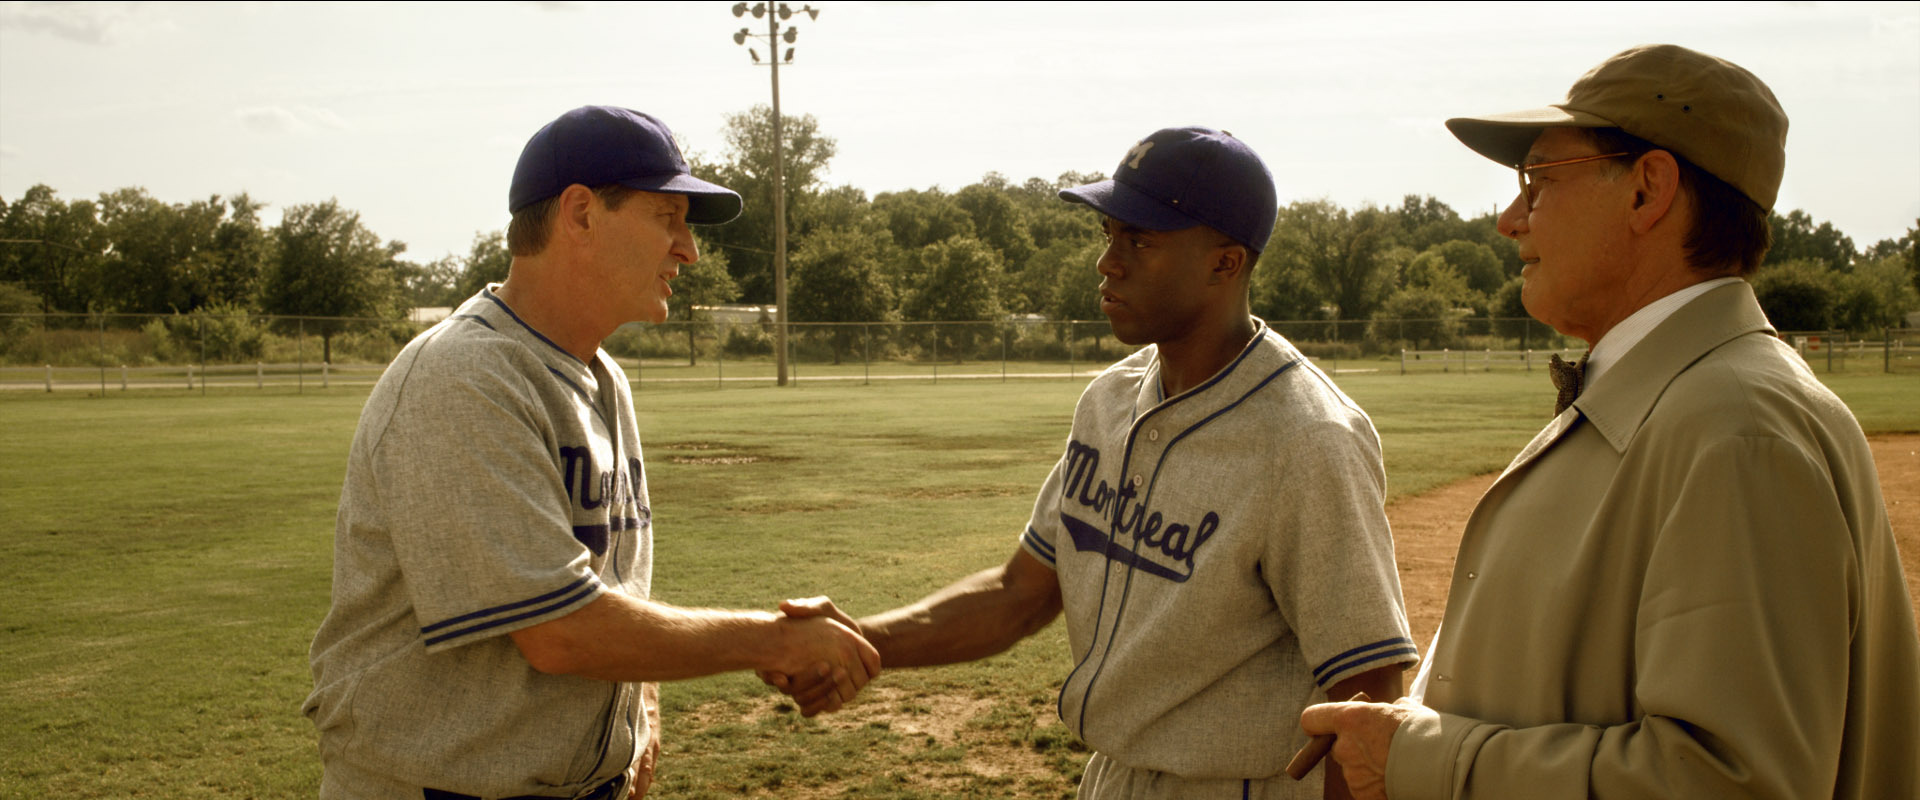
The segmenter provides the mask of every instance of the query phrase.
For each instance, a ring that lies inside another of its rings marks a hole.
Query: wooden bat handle
[[[1333,734],[1322,734],[1311,737],[1309,742],[1296,753],[1286,768],[1287,774],[1297,781],[1302,779],[1329,754],[1337,736]],[[1347,702],[1371,702],[1371,697],[1364,692],[1358,692]]]

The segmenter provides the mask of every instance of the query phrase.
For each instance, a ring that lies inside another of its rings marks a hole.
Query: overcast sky
[[[1404,194],[1434,195],[1468,216],[1505,204],[1515,192],[1512,173],[1465,150],[1441,126],[1446,117],[1538,107],[1562,99],[1570,83],[1609,55],[1639,43],[1674,42],[1740,63],[1768,82],[1791,117],[1787,171],[1778,206],[1832,222],[1862,246],[1901,234],[1920,217],[1920,3],[1390,4],[919,3],[822,0],[819,20],[799,18],[793,65],[780,69],[783,111],[814,116],[839,146],[826,180],[875,192],[936,186],[954,191],[995,170],[1016,181],[1074,171],[1111,172],[1131,143],[1162,126],[1201,124],[1230,130],[1261,153],[1276,175],[1282,203],[1326,197],[1344,206],[1397,204]],[[38,182],[73,200],[136,185],[169,203],[244,192],[270,204],[268,222],[285,206],[337,198],[382,238],[405,241],[415,261],[464,253],[477,231],[504,228],[510,171],[527,136],[563,111],[584,104],[623,104],[664,118],[690,153],[719,158],[724,115],[769,102],[769,72],[730,39],[744,23],[763,33],[766,21],[731,17],[729,1],[680,3],[320,4],[288,3],[0,3],[0,195],[12,202]]]

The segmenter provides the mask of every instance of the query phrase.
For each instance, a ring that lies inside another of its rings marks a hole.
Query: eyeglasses
[[[1626,151],[1613,153],[1581,157],[1526,165],[1515,165],[1521,194],[1526,200],[1527,211],[1531,211],[1537,198],[1538,189],[1531,173],[1548,168],[1581,163],[1623,157],[1637,154]]]

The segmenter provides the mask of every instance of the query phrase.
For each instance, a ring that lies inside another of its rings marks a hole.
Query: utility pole
[[[731,9],[737,19],[749,13],[756,19],[766,16],[769,30],[765,35],[751,33],[745,26],[732,35],[736,44],[744,44],[748,38],[765,38],[770,49],[768,61],[762,62],[756,50],[748,49],[755,64],[765,63],[771,71],[773,151],[773,187],[775,222],[774,262],[775,276],[775,337],[777,386],[788,384],[788,308],[786,274],[787,255],[786,238],[786,200],[784,190],[784,142],[778,75],[781,60],[779,46],[781,41],[791,44],[797,39],[797,29],[789,25],[782,34],[781,23],[796,13],[787,3],[756,2],[750,9],[746,2],[738,2]],[[819,10],[804,4],[798,13],[807,14],[810,20],[817,20]],[[787,47],[783,60],[791,64],[795,49]]]

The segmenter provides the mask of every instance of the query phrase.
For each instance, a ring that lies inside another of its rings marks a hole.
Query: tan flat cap
[[[1446,120],[1447,128],[1469,148],[1503,165],[1519,165],[1541,130],[1551,127],[1615,127],[1674,153],[1728,183],[1767,210],[1774,206],[1784,169],[1787,117],[1771,90],[1750,72],[1728,61],[1674,45],[1642,45],[1613,56],[1581,77],[1570,89],[1565,102],[1538,109]]]

